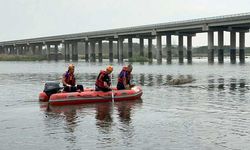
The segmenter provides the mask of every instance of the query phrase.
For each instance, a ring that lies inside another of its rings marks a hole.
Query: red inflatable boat
[[[61,92],[53,94],[52,94],[49,98],[45,92],[40,93],[39,98],[40,101],[47,102],[52,105],[64,105],[79,104],[88,103],[105,102],[120,101],[129,100],[133,100],[140,99],[143,92],[142,91],[141,87],[137,86],[136,86],[129,90],[121,90],[113,89],[112,91],[106,92],[98,91],[94,91],[94,89],[86,88],[85,87],[84,92],[69,92],[71,93]]]

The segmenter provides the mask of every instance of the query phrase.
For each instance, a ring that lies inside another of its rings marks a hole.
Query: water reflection
[[[223,90],[224,88],[224,78],[218,78],[218,89],[219,89]]]
[[[132,121],[132,111],[139,108],[142,104],[142,100],[127,101],[111,103],[103,103],[87,104],[79,105],[57,106],[51,106],[46,103],[40,103],[40,108],[44,115],[44,121],[46,129],[48,136],[54,136],[58,133],[63,132],[67,134],[63,137],[67,142],[76,143],[78,137],[78,133],[77,127],[82,126],[86,129],[90,129],[91,124],[86,124],[86,119],[90,117],[95,118],[96,122],[96,127],[98,132],[103,135],[108,135],[103,137],[100,137],[99,141],[106,143],[111,143],[109,142],[113,140],[110,138],[106,138],[113,134],[113,125],[118,123],[122,126],[119,127],[120,131],[125,132],[124,138],[129,139],[133,134],[134,136],[134,131],[131,125]],[[114,117],[117,116],[119,122],[114,122]]]
[[[147,86],[154,86],[153,78],[154,78],[153,74],[148,74],[148,78],[147,82],[148,80]]]
[[[213,90],[215,87],[215,82],[213,76],[209,76],[208,79],[208,88],[209,90]]]
[[[163,82],[163,75],[160,74],[156,76],[156,80],[157,78],[156,83],[158,85],[160,85],[166,82]]]
[[[48,103],[40,103],[40,107],[41,109],[44,113],[45,133],[47,133],[47,137],[48,136],[53,139],[57,139],[61,138],[72,147],[75,147],[75,145],[77,142],[78,137],[76,133],[76,129],[79,125],[79,121],[77,111],[78,110],[83,108],[80,106],[69,106],[71,107],[65,106],[57,107],[49,106]],[[58,133],[66,133],[62,136],[58,137]]]
[[[235,90],[237,85],[236,80],[235,78],[231,78],[230,81],[230,90]]]
[[[135,101],[121,102],[117,102],[116,105],[118,113],[119,118],[121,122],[122,123],[128,124],[127,125],[131,123],[131,112],[134,106],[135,108],[136,104],[138,106],[140,106],[142,102],[142,100],[140,99]]]
[[[139,74],[139,84],[143,86],[144,86],[145,78],[145,74]]]
[[[117,111],[117,115],[118,113],[120,123],[119,128],[120,133],[121,131],[121,136],[123,143],[129,147],[132,145],[133,141],[132,139],[133,139],[135,134],[134,125],[132,120],[134,112],[133,114],[133,111],[136,106],[137,108],[141,106],[142,104],[142,100],[138,100],[136,101],[124,102],[120,102],[116,103]]]
[[[104,103],[96,104],[96,117],[95,115],[96,121],[96,125],[97,127],[100,131],[101,132],[106,134],[110,132],[112,127],[114,111],[115,109],[117,110],[117,114],[121,123],[124,124],[129,125],[131,121],[131,112],[134,107],[137,106],[137,107],[141,105],[142,101],[143,100],[139,99],[134,101],[129,101],[117,102],[113,104],[111,103]]]
[[[41,103],[40,106],[44,112],[45,114],[45,118],[49,121],[51,119],[55,119],[55,120],[59,119],[59,120],[63,119],[65,122],[65,129],[67,133],[73,133],[78,124],[77,123],[77,118],[78,118],[77,114],[77,110],[84,108],[81,106],[63,106],[57,107],[48,105],[48,103]]]
[[[244,88],[246,84],[246,80],[244,79],[240,79],[239,82],[239,86],[240,88]]]
[[[96,117],[95,117],[97,122],[96,123],[97,128],[101,130],[102,133],[109,133],[111,129],[111,127],[113,120],[111,114],[112,109],[113,111],[112,106],[112,104],[110,103],[104,103],[102,104],[96,104]]]
[[[219,77],[217,80],[216,77],[210,76],[208,76],[208,90],[212,90],[216,89],[216,88],[221,90],[225,90],[229,89],[229,90],[233,91],[237,90],[242,91],[249,89],[249,88],[246,83],[246,79],[242,79],[232,78],[226,79],[222,77]]]

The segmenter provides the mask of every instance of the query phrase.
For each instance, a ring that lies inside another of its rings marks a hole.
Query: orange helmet
[[[68,69],[69,70],[75,69],[74,68],[75,66],[73,64],[69,64]]]
[[[114,71],[113,70],[113,67],[109,65],[109,66],[106,67],[106,70],[110,72]]]
[[[133,67],[130,63],[127,67],[127,69],[130,73],[133,69]]]

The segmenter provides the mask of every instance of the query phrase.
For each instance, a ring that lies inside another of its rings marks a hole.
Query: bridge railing
[[[182,21],[178,21],[163,23],[146,25],[130,27],[120,28],[104,30],[99,31],[85,32],[72,34],[60,35],[44,37],[34,38],[19,40],[8,41],[0,42],[0,45],[16,44],[23,43],[27,43],[41,41],[45,41],[62,40],[66,40],[72,38],[82,38],[90,36],[101,35],[117,34],[122,33],[137,31],[151,30],[159,28],[161,28],[186,24],[190,24],[190,25],[203,23],[214,22],[218,21],[222,19],[229,20],[239,18],[249,17],[250,19],[250,12],[246,13],[234,14],[229,15],[219,16],[202,18],[187,20]]]

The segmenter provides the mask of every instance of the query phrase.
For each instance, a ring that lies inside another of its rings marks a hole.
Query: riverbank
[[[40,56],[22,55],[11,55],[1,54],[0,57],[0,61],[41,61],[48,60],[47,56]],[[129,59],[128,58],[128,62],[149,62],[149,59],[145,56],[135,56]],[[193,54],[193,56],[191,57],[200,59],[203,58],[207,58],[207,54]],[[79,55],[79,60],[84,60],[85,58],[85,56],[83,55]],[[178,59],[178,56],[174,56],[173,55],[172,60]],[[109,57],[105,55],[104,54],[103,59],[109,59]],[[246,53],[245,56],[247,59],[249,55],[250,57],[250,53]],[[63,60],[63,55],[59,57],[58,60]],[[224,55],[224,58],[230,57],[230,55]],[[165,56],[163,56],[163,59],[167,57]],[[52,56],[51,60],[54,60]],[[186,55],[184,58],[186,59]],[[113,59],[117,59],[116,57]],[[96,59],[98,59],[97,56]],[[126,57],[125,59],[127,59]],[[156,59],[155,57],[154,59]]]
[[[0,61],[40,61],[47,60],[47,57],[45,56],[35,56],[19,55],[7,55],[3,54],[5,55],[0,55]]]

